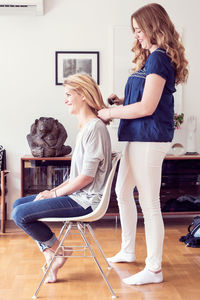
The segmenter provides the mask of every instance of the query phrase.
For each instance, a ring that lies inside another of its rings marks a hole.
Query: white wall
[[[77,128],[74,117],[70,116],[64,104],[63,87],[55,85],[55,51],[61,50],[68,51],[100,51],[100,88],[105,99],[113,90],[113,49],[112,30],[114,26],[129,26],[131,13],[150,1],[136,0],[75,0],[71,1],[65,0],[45,0],[45,15],[41,17],[30,15],[0,15],[1,40],[0,51],[0,81],[1,85],[0,92],[1,109],[0,120],[0,144],[4,145],[7,151],[7,167],[10,171],[8,182],[8,191],[7,199],[10,215],[12,204],[20,194],[20,158],[25,154],[31,154],[26,138],[31,126],[35,119],[44,116],[51,116],[58,119],[67,129],[68,137],[66,143],[74,147]],[[183,91],[183,110],[186,116],[198,114],[200,109],[199,98],[199,55],[200,50],[199,31],[200,23],[199,18],[200,0],[163,0],[158,2],[165,7],[174,23],[184,30],[183,38],[190,66],[190,76],[188,82]],[[110,132],[112,136],[113,149],[122,149],[117,142],[116,129],[111,127]],[[181,141],[184,145],[184,125],[183,130],[179,132]],[[198,140],[198,147],[200,153],[199,140]]]

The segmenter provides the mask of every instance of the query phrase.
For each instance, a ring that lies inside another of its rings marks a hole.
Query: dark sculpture
[[[67,138],[67,133],[63,125],[53,118],[51,117],[41,117],[35,120],[34,124],[32,124],[30,134],[27,135],[27,139],[33,156],[38,157],[50,157],[63,156],[69,154],[72,150],[70,146],[65,146],[64,143]]]

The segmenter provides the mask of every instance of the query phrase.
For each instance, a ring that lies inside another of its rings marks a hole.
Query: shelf
[[[200,154],[196,155],[181,155],[177,156],[173,155],[167,155],[165,156],[165,160],[200,160]]]
[[[21,158],[21,196],[23,197],[27,195],[36,194],[46,189],[51,189],[57,186],[65,180],[66,180],[69,175],[70,171],[71,160],[71,156],[57,157],[51,157],[39,158],[27,155]]]
[[[195,197],[200,199],[200,155],[183,155],[181,156],[167,155],[164,160],[162,170],[162,179],[160,196],[162,213],[164,215],[191,215],[200,214],[200,204],[195,206],[192,202],[185,202],[187,210],[183,210],[184,201],[179,201],[176,199],[183,199],[180,197]],[[26,155],[21,158],[21,193],[22,197],[27,195],[34,194],[46,189],[50,189],[62,183],[67,168],[69,173],[71,162],[71,155],[60,157],[46,157],[38,158],[30,155]],[[118,216],[119,214],[115,191],[115,186],[117,177],[118,167],[114,178],[111,191],[110,203],[106,215],[109,216]],[[133,192],[139,215],[142,215],[139,203],[137,190],[136,188]]]
[[[71,155],[67,155],[62,157],[35,157],[31,155],[25,155],[20,159],[23,161],[29,160],[38,161],[67,161],[65,160],[71,161],[72,156]]]

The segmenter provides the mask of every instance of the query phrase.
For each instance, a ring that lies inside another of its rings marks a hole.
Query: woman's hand
[[[56,197],[55,191],[52,191],[46,190],[44,191],[39,193],[34,200],[35,201],[39,200],[52,198]]]
[[[105,108],[98,111],[98,117],[105,122],[106,122],[110,120],[111,120],[111,110],[112,109],[108,108],[109,109]]]
[[[110,105],[114,105],[112,104],[118,105],[122,105],[124,101],[124,98],[120,98],[116,95],[115,94],[111,94],[108,98],[108,100],[107,100]]]

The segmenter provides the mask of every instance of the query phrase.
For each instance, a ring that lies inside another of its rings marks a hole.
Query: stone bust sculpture
[[[65,146],[64,143],[67,138],[67,133],[63,125],[55,119],[51,117],[41,117],[35,120],[31,127],[30,133],[27,136],[28,143],[31,149],[32,155],[36,157],[50,157],[63,156],[68,154],[72,151],[70,146]]]

